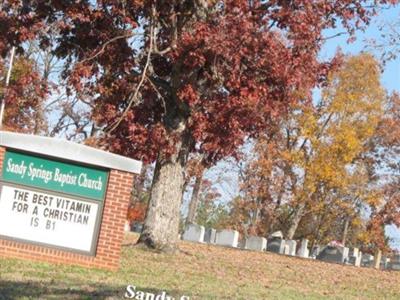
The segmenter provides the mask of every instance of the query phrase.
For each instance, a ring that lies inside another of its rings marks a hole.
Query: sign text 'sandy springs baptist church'
[[[3,180],[40,188],[49,189],[54,191],[72,194],[100,200],[104,198],[105,189],[107,184],[107,172],[81,166],[73,165],[57,161],[46,159],[11,151],[7,151],[5,156],[3,170]]]

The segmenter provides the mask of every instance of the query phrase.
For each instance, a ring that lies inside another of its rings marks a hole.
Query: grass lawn
[[[60,266],[9,259],[0,259],[0,299],[123,299],[128,284],[136,286],[138,290],[155,293],[163,291],[177,299],[184,295],[194,299],[400,299],[400,272],[379,271],[373,269],[349,267],[268,253],[251,252],[206,245],[202,245],[182,242],[180,246],[181,252],[175,255],[154,253],[130,246],[137,239],[137,235],[129,234],[123,248],[120,272],[112,272],[85,269],[80,267]]]

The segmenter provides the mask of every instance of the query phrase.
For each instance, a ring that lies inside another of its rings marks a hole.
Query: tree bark
[[[182,190],[184,185],[184,171],[187,160],[187,149],[185,145],[184,137],[182,144],[177,146],[177,153],[167,158],[159,157],[156,162],[151,191],[149,204],[143,230],[138,243],[146,246],[149,248],[165,252],[176,252],[179,232],[180,209],[181,205]]]
[[[197,210],[200,198],[199,197],[200,191],[202,186],[203,174],[203,173],[196,175],[195,185],[194,183],[194,185],[191,200],[189,206],[188,215],[187,217],[186,224],[191,224],[195,223],[196,216],[197,214]]]
[[[350,221],[350,217],[347,217],[345,221],[343,232],[342,239],[342,243],[345,247],[345,245],[347,238],[348,232]]]
[[[289,229],[287,234],[287,238],[292,240],[297,230],[299,224],[303,216],[303,214],[305,209],[305,205],[303,202],[301,205],[300,203],[297,210],[296,210],[293,218]]]

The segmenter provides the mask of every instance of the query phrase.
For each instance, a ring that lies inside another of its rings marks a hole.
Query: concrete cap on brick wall
[[[132,173],[139,174],[142,166],[142,162],[114,154],[80,144],[60,139],[24,134],[0,131],[0,146],[54,157],[75,162],[108,168]]]

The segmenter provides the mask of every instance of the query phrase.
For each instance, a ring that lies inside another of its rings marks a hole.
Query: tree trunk
[[[284,194],[285,190],[284,184],[282,184],[277,198],[277,202],[276,202],[272,212],[269,217],[269,221],[266,229],[266,233],[269,234],[274,228],[276,224],[277,220],[277,216],[279,215],[278,210],[281,206],[283,194]]]
[[[199,200],[200,200],[199,196],[202,184],[203,177],[203,173],[196,175],[195,185],[194,183],[194,185],[191,200],[189,206],[188,214],[186,222],[186,224],[192,224],[195,222]]]
[[[294,216],[287,234],[287,238],[292,240],[297,230],[299,224],[303,216],[303,215],[305,208],[305,204],[300,204],[295,212]]]
[[[347,217],[345,221],[343,232],[342,239],[342,243],[345,247],[345,245],[347,238],[348,232],[350,221],[350,217]]]
[[[177,149],[178,153],[171,156],[166,159],[159,157],[156,162],[151,191],[149,204],[143,230],[138,242],[138,244],[142,244],[150,248],[166,252],[174,252],[177,248],[177,244],[179,232],[180,211],[183,185],[184,185],[184,171],[187,159],[187,148],[178,144]]]

